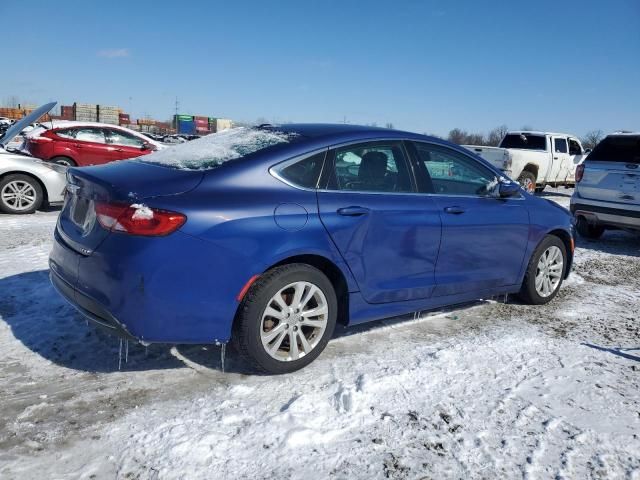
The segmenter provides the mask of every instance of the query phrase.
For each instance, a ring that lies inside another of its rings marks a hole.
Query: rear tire
[[[600,238],[603,234],[605,230],[603,226],[595,224],[589,223],[587,219],[583,216],[578,216],[576,220],[576,229],[579,235],[584,238],[594,240]]]
[[[567,259],[566,247],[561,239],[552,235],[547,235],[536,248],[530,259],[521,289],[518,295],[523,302],[534,305],[539,305],[548,303],[557,295],[564,279],[566,270],[568,264]]]
[[[72,159],[68,157],[62,156],[58,156],[51,159],[50,158],[50,162],[65,166],[72,167],[78,166],[77,165],[77,163]]]
[[[273,374],[290,373],[306,366],[319,356],[326,346],[334,331],[337,315],[337,300],[334,288],[328,278],[319,270],[309,265],[297,263],[273,268],[262,275],[251,287],[243,299],[235,319],[233,339],[236,348],[257,370]],[[312,311],[317,315],[308,315]]]
[[[536,190],[536,178],[533,173],[527,171],[523,171],[520,175],[517,180],[520,184],[528,193],[533,194]]]
[[[10,174],[0,180],[0,211],[11,214],[29,214],[34,212],[42,205],[44,198],[42,187],[37,180],[29,176],[21,174]]]

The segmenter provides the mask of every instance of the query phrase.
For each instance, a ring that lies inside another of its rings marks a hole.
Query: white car
[[[499,147],[490,147],[474,145],[462,145],[466,148],[477,154],[498,168],[504,171],[507,176],[516,180],[530,193],[542,191],[546,185],[557,186],[575,186],[575,175],[576,167],[585,159],[585,152],[579,140],[576,136],[560,133],[525,131],[511,131],[506,134]]]
[[[66,185],[66,168],[57,164],[47,163],[33,158],[21,152],[13,150],[7,145],[28,125],[46,113],[55,105],[55,101],[37,109],[21,120],[12,125],[0,139],[0,211],[5,213],[18,214],[32,213],[42,206],[59,204],[63,202]]]
[[[11,119],[6,117],[0,117],[0,125],[10,125],[15,122]]]

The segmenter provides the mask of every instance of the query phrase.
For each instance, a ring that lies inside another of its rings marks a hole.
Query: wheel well
[[[552,231],[547,234],[552,235],[558,237],[564,243],[567,254],[568,260],[568,265],[566,270],[565,279],[568,275],[573,261],[572,240],[571,235],[566,231],[561,229],[557,229]]]
[[[524,167],[523,172],[526,171],[532,173],[536,178],[537,179],[539,168],[539,167],[533,164],[528,164]]]
[[[284,259],[276,264],[271,266],[268,270],[275,267],[295,263],[302,263],[310,265],[318,269],[324,273],[331,282],[335,290],[338,303],[338,310],[337,321],[342,324],[347,325],[349,316],[349,306],[348,301],[349,299],[347,283],[343,273],[336,265],[327,258],[317,255],[299,255]]]
[[[22,171],[8,171],[0,176],[0,181],[7,176],[17,174],[26,176],[31,178],[37,182],[40,186],[43,193],[43,201],[41,207],[47,206],[49,202],[48,201],[48,193],[46,187],[40,179],[34,175],[30,173]]]

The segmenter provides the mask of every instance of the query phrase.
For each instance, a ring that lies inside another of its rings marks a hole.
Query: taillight
[[[107,230],[135,235],[150,236],[162,236],[170,234],[182,226],[186,220],[186,216],[180,213],[154,208],[139,204],[130,205],[117,203],[96,203],[95,206],[96,217],[101,226]]]
[[[580,182],[582,180],[584,173],[584,168],[585,168],[584,164],[579,164],[576,168],[575,177],[576,183]]]

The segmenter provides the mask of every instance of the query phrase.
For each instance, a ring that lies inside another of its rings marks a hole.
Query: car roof
[[[508,131],[507,134],[520,134],[541,135],[564,136],[575,138],[579,138],[575,135],[558,132],[545,132],[541,131],[523,130],[514,130],[512,131]]]

